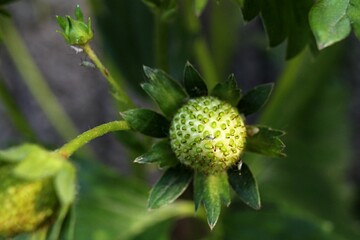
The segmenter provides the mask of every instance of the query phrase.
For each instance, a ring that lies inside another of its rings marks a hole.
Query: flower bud
[[[64,38],[69,45],[77,45],[79,46],[87,44],[93,37],[93,32],[91,28],[91,20],[89,17],[88,22],[87,24],[86,24],[83,17],[83,14],[78,4],[75,10],[75,15],[76,19],[71,18],[70,16],[66,16],[65,18],[58,16],[56,16],[58,23],[62,30],[63,31],[58,31]]]

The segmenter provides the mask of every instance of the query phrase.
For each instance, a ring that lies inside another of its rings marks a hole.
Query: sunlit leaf
[[[347,12],[349,4],[349,0],[318,0],[312,8],[309,15],[310,23],[313,32],[317,41],[318,47],[320,50],[344,39],[350,34],[351,30],[351,24],[350,20],[347,15]]]

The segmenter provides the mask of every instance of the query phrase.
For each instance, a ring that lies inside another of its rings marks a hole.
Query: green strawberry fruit
[[[181,107],[175,115],[171,123],[170,134],[171,146],[180,162],[196,170],[210,174],[214,174],[224,171],[239,161],[240,156],[244,149],[246,138],[246,130],[243,117],[239,114],[238,110],[229,104],[214,97],[208,96],[189,100],[185,105]]]
[[[55,213],[58,203],[55,191],[51,179],[47,178],[47,179],[32,181],[25,181],[14,176],[12,172],[14,167],[13,163],[4,166],[0,166],[0,236],[12,236],[20,233],[33,231],[46,224]]]

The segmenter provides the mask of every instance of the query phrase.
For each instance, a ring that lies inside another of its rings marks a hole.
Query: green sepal
[[[228,78],[226,82],[217,84],[212,91],[211,95],[225,101],[226,102],[234,106],[236,106],[238,103],[241,96],[241,89],[237,87],[237,83],[234,74],[231,74]]]
[[[345,1],[333,0],[320,0],[315,3],[312,8],[309,14],[309,19],[310,25],[316,39],[317,43],[319,49],[322,49],[342,40],[350,34],[351,30],[351,22],[347,14],[350,5],[349,0]]]
[[[66,163],[64,158],[56,152],[50,152],[42,148],[35,146],[28,153],[24,159],[14,168],[13,172],[17,177],[28,180],[35,180],[42,179],[48,177],[54,176],[64,165]]]
[[[217,222],[221,211],[222,204],[229,206],[231,201],[227,173],[225,172],[215,175],[208,175],[204,173],[197,171],[194,177],[194,197],[195,211],[197,211],[202,202],[206,212],[208,224],[211,229],[213,229]]]
[[[22,161],[29,153],[33,151],[37,151],[39,147],[37,145],[31,144],[22,144],[24,145],[16,146],[4,150],[0,150],[0,162],[10,163],[14,163]]]
[[[56,16],[56,19],[58,23],[61,28],[61,29],[65,31],[65,29],[67,25],[67,19],[60,16]]]
[[[259,14],[261,6],[261,0],[235,0],[240,6],[242,11],[243,19],[246,21],[250,21],[253,19]]]
[[[171,147],[170,143],[168,139],[165,139],[154,144],[150,150],[144,154],[138,157],[133,161],[136,163],[145,164],[158,163],[160,168],[174,166],[179,163],[176,157],[176,156],[172,150]]]
[[[55,179],[55,189],[61,204],[64,205],[68,205],[72,204],[75,198],[76,192],[76,171],[74,167],[71,163],[67,162],[65,162],[61,170],[56,174]]]
[[[166,117],[170,119],[176,112],[185,102],[188,96],[184,90],[179,84],[163,71],[158,69],[152,69],[148,67],[144,66],[144,71],[146,76],[150,81],[141,85],[147,94],[154,100]]]
[[[251,152],[258,153],[266,156],[273,157],[284,157],[287,155],[283,152],[285,145],[280,138],[286,133],[283,131],[264,126],[247,126],[247,140],[245,150]]]
[[[129,124],[130,128],[134,130],[144,134],[148,136],[162,138],[168,135],[170,123],[166,118],[159,114],[153,111],[146,109],[132,109],[127,111],[120,113],[124,120]]]
[[[76,20],[84,22],[84,17],[79,4],[78,4],[75,9],[74,13],[76,18]]]
[[[177,199],[187,188],[193,176],[193,171],[180,165],[167,169],[160,179],[156,182],[152,189],[148,200],[147,207],[149,209],[156,209],[171,203]]]
[[[184,84],[186,91],[187,92],[189,96],[194,98],[208,95],[208,90],[206,85],[202,77],[196,69],[188,62],[187,62],[185,66],[184,73]]]
[[[256,180],[251,172],[249,168],[245,163],[242,163],[239,165],[240,169],[238,167],[234,167],[228,170],[228,174],[229,182],[232,188],[240,199],[246,204],[251,207],[257,210],[261,208],[260,194],[259,193],[258,186]]]
[[[240,100],[237,106],[239,112],[245,115],[249,115],[253,113],[254,113],[260,109],[265,105],[269,98],[273,89],[273,83],[268,83],[270,84],[265,84],[259,85],[254,88],[245,94]]]
[[[48,239],[51,240],[58,240],[60,236],[62,230],[63,224],[68,214],[71,207],[71,205],[61,205],[61,206],[54,224],[53,224],[49,233],[49,235]]]

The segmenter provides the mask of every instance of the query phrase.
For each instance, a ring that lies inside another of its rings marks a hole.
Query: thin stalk
[[[3,82],[3,80],[0,75],[0,101],[3,105],[5,108],[7,115],[16,129],[29,141],[35,141],[37,137],[35,133],[32,129],[27,120],[12,97],[7,88]]]
[[[3,42],[10,56],[18,70],[24,82],[32,95],[43,111],[46,116],[57,132],[61,136],[65,139],[70,139],[75,136],[76,136],[78,131],[67,114],[50,89],[37,66],[35,64],[25,44],[13,23],[9,19],[1,18],[0,23],[0,29]]]
[[[85,145],[90,141],[94,139],[102,136],[108,133],[118,131],[126,130],[130,130],[130,128],[127,123],[128,122],[122,121],[114,121],[112,122],[106,123],[98,126],[87,131],[81,134],[74,139],[64,145],[59,149],[57,151],[62,155],[67,158],[71,156],[72,154]]]
[[[110,72],[108,70],[103,64],[92,49],[90,45],[88,43],[81,47],[83,48],[85,52],[88,56],[91,59],[102,74],[104,76],[111,88],[112,93],[116,100],[119,102],[122,109],[120,110],[125,110],[131,108],[135,106],[134,104],[127,94],[126,94],[118,83],[112,76]]]
[[[201,32],[201,24],[199,18],[196,16],[193,4],[194,4],[192,0],[185,0],[184,3],[185,18],[186,20],[188,31],[194,36],[193,43],[193,48],[195,55],[196,60],[200,67],[202,73],[205,79],[204,79],[207,85],[209,90],[211,91],[219,81],[217,69],[215,64],[213,60],[212,61],[212,56],[205,38],[204,37]]]
[[[169,71],[168,56],[168,34],[167,27],[168,27],[166,22],[162,20],[162,14],[161,10],[158,10],[155,15],[154,20],[155,20],[154,35],[154,42],[155,56],[156,66],[161,69],[165,71]]]

